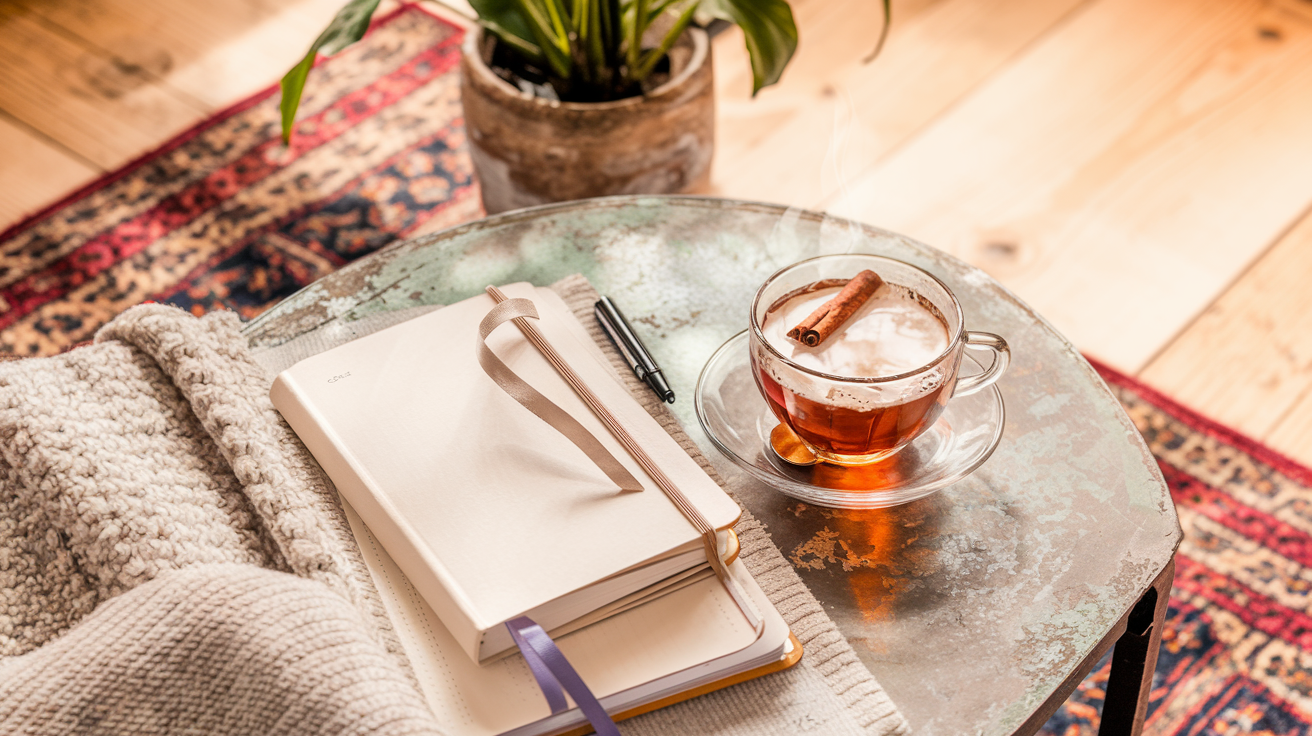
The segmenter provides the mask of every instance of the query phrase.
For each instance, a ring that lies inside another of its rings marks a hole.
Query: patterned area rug
[[[292,147],[283,149],[278,138],[278,96],[276,86],[216,115],[149,154],[0,235],[0,354],[47,356],[89,339],[100,326],[129,306],[148,300],[172,303],[197,313],[225,307],[249,318],[326,273],[401,238],[478,217],[482,210],[464,144],[458,77],[460,29],[412,6],[379,20],[365,40],[317,66],[309,78]]]
[[[1152,390],[1105,367],[1097,366],[1147,441],[1171,489],[1185,535],[1176,560],[1177,568],[1144,733],[1154,735],[1238,734],[1291,735],[1312,733],[1312,617],[1309,613],[1309,592],[1312,588],[1312,471],[1175,403]],[[1106,659],[1044,728],[1043,733],[1064,736],[1096,735],[1109,666]]]
[[[0,235],[0,354],[54,354],[90,338],[96,329],[126,307],[147,300],[170,302],[197,313],[224,307],[250,318],[318,277],[403,237],[452,225],[481,215],[464,141],[457,74],[461,30],[411,6],[380,20],[366,40],[316,67],[308,85],[297,136],[290,151],[278,145],[276,88],[236,105],[125,168]],[[1146,734],[1300,734],[1312,731],[1312,617],[1307,610],[1312,578],[1312,472],[1190,412],[1108,369],[1103,373],[1159,458],[1186,529]],[[1047,734],[1095,735],[1108,668],[1104,662],[1045,728]]]

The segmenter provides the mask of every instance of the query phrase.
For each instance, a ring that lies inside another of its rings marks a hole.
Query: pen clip
[[[593,308],[593,314],[597,316],[597,320],[601,325],[602,330],[623,356],[639,380],[647,380],[647,369],[638,358],[617,326],[610,321],[610,317],[598,301],[597,306]]]

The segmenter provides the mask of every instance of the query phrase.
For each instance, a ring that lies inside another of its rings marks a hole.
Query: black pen
[[[608,297],[603,296],[594,306],[594,312],[601,326],[631,367],[637,377],[648,384],[661,400],[672,404],[675,400],[675,395],[663,376],[660,368],[655,362],[646,348],[638,338],[623,315]]]

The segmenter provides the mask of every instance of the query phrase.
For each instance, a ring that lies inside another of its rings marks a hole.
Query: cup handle
[[[969,395],[993,384],[1006,370],[1010,361],[1010,352],[1007,342],[1001,337],[993,333],[967,331],[964,343],[969,348],[992,351],[994,357],[992,363],[980,374],[960,378],[953,393],[953,397]]]

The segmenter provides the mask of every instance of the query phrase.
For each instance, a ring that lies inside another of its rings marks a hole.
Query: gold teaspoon
[[[792,465],[801,466],[811,466],[817,463],[818,459],[814,452],[785,424],[779,424],[770,433],[770,448],[780,459]]]

